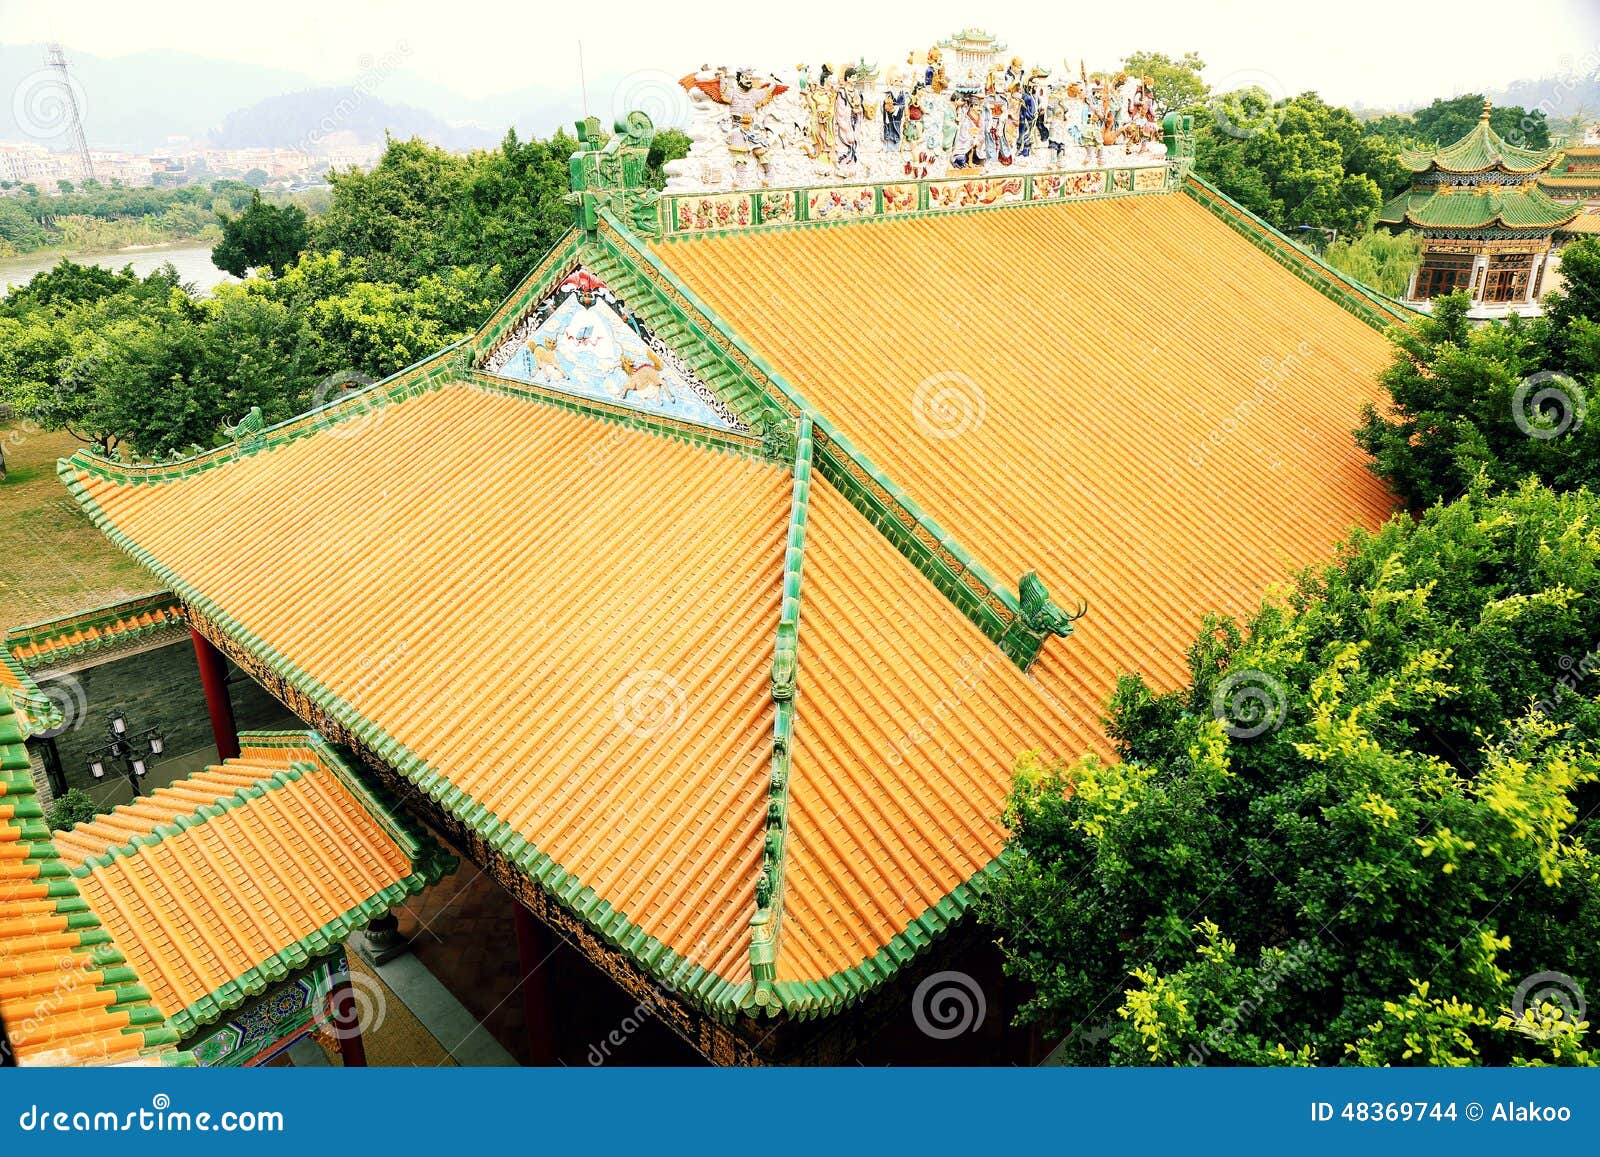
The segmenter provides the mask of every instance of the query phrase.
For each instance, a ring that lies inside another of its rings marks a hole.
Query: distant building
[[[1384,205],[1377,222],[1395,231],[1414,229],[1423,233],[1422,261],[1410,284],[1408,299],[1424,307],[1437,297],[1462,290],[1470,292],[1473,318],[1539,313],[1539,300],[1551,286],[1558,237],[1566,237],[1583,206],[1555,198],[1543,187],[1562,152],[1557,149],[1533,150],[1511,145],[1490,127],[1491,106],[1486,102],[1479,123],[1462,139],[1438,148],[1402,151],[1400,161],[1415,174],[1412,188]]]

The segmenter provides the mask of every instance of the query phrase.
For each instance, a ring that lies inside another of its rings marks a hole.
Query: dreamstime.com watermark
[[[1219,681],[1213,691],[1212,706],[1213,717],[1223,724],[1223,730],[1233,739],[1248,741],[1277,730],[1286,721],[1288,709],[1288,693],[1282,679],[1256,669],[1240,669],[1230,672]]]
[[[1259,1011],[1263,1001],[1312,959],[1314,951],[1310,942],[1302,939],[1272,959],[1269,965],[1259,971],[1248,995],[1243,998],[1224,1021],[1203,1031],[1200,1042],[1190,1045],[1188,1052],[1189,1059],[1196,1065],[1202,1064],[1232,1036],[1238,1031],[1242,1024]]]
[[[1512,417],[1517,426],[1526,436],[1540,440],[1551,440],[1583,426],[1587,411],[1587,398],[1584,389],[1572,378],[1549,371],[1542,371],[1524,378],[1512,395]]]
[[[18,1129],[25,1133],[106,1133],[285,1132],[284,1112],[272,1110],[227,1110],[217,1113],[206,1111],[192,1112],[172,1109],[170,1095],[159,1093],[152,1098],[150,1106],[124,1112],[104,1110],[56,1109],[32,1104],[18,1115]]]
[[[918,986],[913,996],[913,1018],[917,1027],[924,1035],[937,1040],[946,1040],[979,1030],[985,1021],[987,1006],[983,989],[973,977],[961,971],[941,971],[926,977]]]

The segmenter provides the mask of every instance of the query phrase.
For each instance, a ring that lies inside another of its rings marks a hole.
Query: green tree
[[[1467,135],[1481,118],[1484,102],[1483,94],[1467,94],[1449,99],[1436,99],[1429,105],[1414,112],[1412,119],[1416,136],[1423,142],[1435,145],[1448,145]],[[1549,148],[1550,140],[1545,112],[1510,105],[1493,108],[1489,127],[1514,146],[1532,149]]]
[[[243,212],[233,217],[218,214],[224,236],[212,253],[213,264],[236,277],[243,277],[252,268],[280,271],[293,263],[308,246],[310,237],[305,213],[295,205],[276,206],[264,203],[257,192]]]
[[[1562,489],[1587,486],[1600,492],[1600,421],[1590,411],[1600,392],[1600,244],[1591,239],[1566,248],[1565,292],[1552,296],[1548,317],[1475,326],[1465,319],[1470,303],[1463,292],[1435,300],[1430,316],[1390,332],[1396,355],[1381,377],[1391,402],[1382,410],[1367,406],[1356,436],[1374,460],[1374,469],[1416,508],[1452,499],[1481,474],[1502,487],[1531,476]]]
[[[72,788],[56,799],[49,812],[49,824],[53,831],[64,831],[95,818],[99,813],[92,798],[80,788]]]
[[[1179,110],[1202,104],[1210,94],[1210,88],[1201,76],[1206,66],[1198,53],[1190,51],[1177,59],[1163,52],[1141,51],[1132,53],[1123,60],[1123,68],[1131,74],[1150,78],[1157,98],[1170,110]]]
[[[1325,260],[1342,272],[1392,297],[1402,297],[1420,260],[1421,247],[1420,236],[1412,231],[1393,233],[1379,230],[1353,239],[1342,239],[1328,247],[1323,254]]]
[[[1275,103],[1263,90],[1251,89],[1222,96],[1196,117],[1196,162],[1198,173],[1282,230],[1305,226],[1353,235],[1369,228],[1383,202],[1381,181],[1394,179],[1386,165],[1394,156],[1387,145],[1367,139],[1348,111],[1327,105],[1313,92]]]
[[[1595,1034],[1538,999],[1529,1006],[1524,979],[1555,971],[1592,995],[1600,981],[1600,863],[1593,854],[1593,815],[1600,801],[1600,546],[1600,499],[1586,491],[1559,495],[1532,483],[1498,498],[1481,482],[1462,500],[1354,537],[1333,565],[1302,575],[1283,600],[1265,603],[1245,627],[1210,620],[1191,649],[1189,684],[1163,694],[1126,675],[1110,700],[1108,729],[1121,762],[1088,756],[1065,766],[1023,756],[1007,815],[1014,839],[982,913],[998,930],[1008,972],[1031,986],[1021,1017],[1067,1035],[1066,1054],[1077,1063],[1594,1063]]]

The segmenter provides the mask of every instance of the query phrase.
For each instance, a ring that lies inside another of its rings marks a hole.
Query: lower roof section
[[[1084,598],[1090,610],[1069,639],[1049,639],[1031,670],[1064,701],[1100,703],[1119,671],[1138,671],[1167,686],[1183,679],[1185,650],[1204,612],[1245,612],[1268,585],[1321,558],[1353,525],[1374,526],[1390,513],[1393,502],[1351,437],[1363,404],[1380,400],[1376,376],[1390,356],[1382,335],[1328,299],[1187,195],[1171,194],[671,240],[652,247],[656,256],[799,394],[1002,583],[1035,569],[1062,606]]]
[[[386,763],[635,963],[686,1000],[728,1017],[755,1002],[753,917],[775,913],[775,956],[759,982],[800,1015],[836,1010],[888,975],[962,910],[970,881],[1002,851],[999,815],[1016,753],[1034,747],[1065,758],[1097,742],[1098,699],[1062,700],[1033,682],[828,482],[802,483],[803,435],[793,471],[762,457],[623,425],[474,381],[442,383],[342,424],[158,476],[81,455],[61,467],[67,486],[98,524],[184,601],[192,624],[247,655],[292,700]],[[780,695],[780,617],[799,608],[797,696]],[[205,988],[172,962],[176,1001]],[[759,883],[780,877],[783,897],[758,910]],[[207,946],[194,944],[181,956],[205,962]],[[773,867],[788,830],[787,869]]]
[[[50,1066],[192,1063],[192,1058],[174,1051],[180,1036],[152,1003],[151,994],[96,913],[89,906],[56,850],[36,797],[32,771],[9,693],[0,687],[0,1017],[6,1030],[0,1048],[8,1049],[18,1065]]]
[[[320,738],[310,733],[245,733],[240,755],[55,836],[55,846],[86,901],[122,948],[169,1027],[186,1037],[341,944],[349,935],[443,875],[454,862],[373,794]]]

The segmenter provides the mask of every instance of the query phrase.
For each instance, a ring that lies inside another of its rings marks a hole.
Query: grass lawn
[[[159,589],[156,579],[107,541],[73,503],[56,474],[56,459],[69,456],[82,445],[67,433],[41,432],[21,424],[0,427],[8,475],[0,484],[0,630],[79,611]]]

